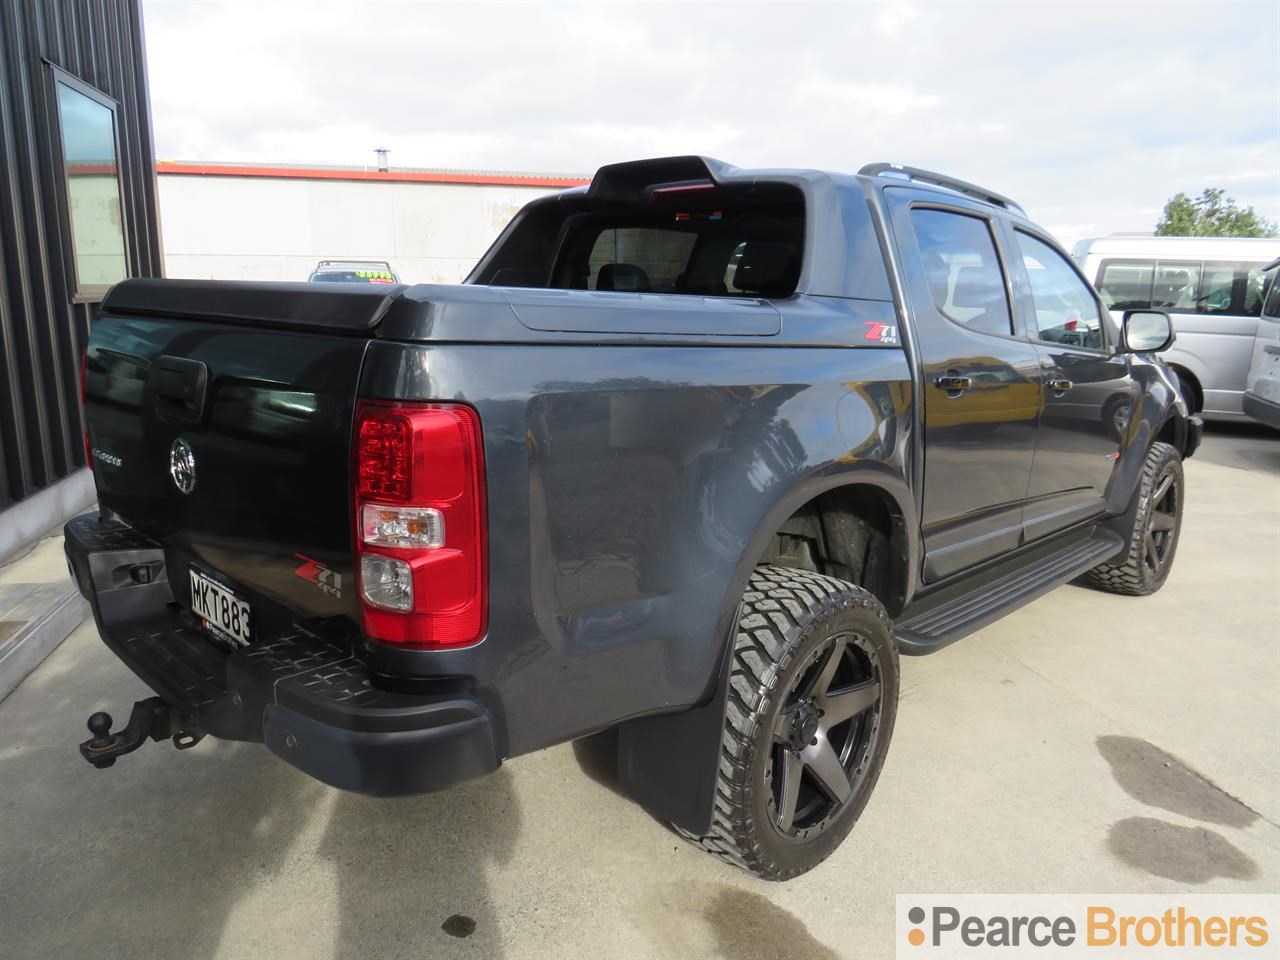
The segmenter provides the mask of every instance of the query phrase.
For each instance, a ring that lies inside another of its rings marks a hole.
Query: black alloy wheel
[[[1148,595],[1161,588],[1171,570],[1179,538],[1185,496],[1184,477],[1181,456],[1171,444],[1156,441],[1151,447],[1145,459],[1137,491],[1126,522],[1128,537],[1125,552],[1091,569],[1086,576],[1091,585],[1110,592],[1129,595]]]
[[[810,571],[762,564],[754,570],[743,597],[734,640],[710,831],[703,835],[682,834],[725,861],[767,880],[785,880],[810,870],[834,852],[852,828],[867,803],[885,761],[895,720],[899,685],[898,655],[891,620],[878,598],[860,586]]]
[[[773,823],[782,835],[792,839],[806,839],[830,826],[867,772],[866,762],[879,730],[881,689],[879,657],[873,645],[863,636],[844,634],[829,638],[809,655],[807,664],[795,675],[785,702],[773,723],[772,764],[766,773]]]

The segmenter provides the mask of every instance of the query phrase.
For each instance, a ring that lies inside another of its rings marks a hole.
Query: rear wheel
[[[1131,595],[1148,595],[1161,588],[1171,569],[1179,537],[1184,497],[1184,478],[1181,458],[1176,449],[1167,443],[1158,442],[1153,444],[1145,460],[1138,493],[1139,501],[1126,553],[1120,561],[1099,565],[1088,572],[1087,577],[1092,584],[1110,592]]]
[[[859,586],[807,571],[761,565],[752,573],[738,622],[711,831],[703,837],[686,836],[720,858],[765,879],[784,880],[807,871],[831,854],[850,831],[871,793],[885,759],[895,719],[899,683],[898,658],[889,617],[877,599]]]

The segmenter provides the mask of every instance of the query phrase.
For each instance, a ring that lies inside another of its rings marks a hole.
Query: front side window
[[[55,79],[76,285],[75,294],[81,297],[99,295],[127,275],[120,186],[119,181],[114,108],[82,87],[59,76]]]
[[[988,223],[982,218],[941,210],[918,208],[911,211],[911,219],[923,260],[929,289],[935,306],[940,313],[957,324],[986,333],[1008,335],[1012,333],[1012,321],[1004,275]]]
[[[1244,309],[1245,316],[1256,316],[1260,315],[1269,277],[1274,271],[1267,271],[1265,264],[1248,264],[1245,282]]]
[[[1269,273],[1268,280],[1270,285],[1266,289],[1266,300],[1262,315],[1270,319],[1280,319],[1280,268],[1273,268]]]
[[[1105,347],[1097,301],[1088,287],[1060,253],[1044,242],[1019,230],[1016,234],[1017,242],[1030,283],[1035,311],[1035,325],[1039,339],[1060,344],[1098,349]]]

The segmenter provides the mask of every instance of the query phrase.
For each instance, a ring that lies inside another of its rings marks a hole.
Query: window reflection
[[[76,279],[76,293],[81,295],[101,292],[127,275],[113,110],[59,79],[56,83]]]

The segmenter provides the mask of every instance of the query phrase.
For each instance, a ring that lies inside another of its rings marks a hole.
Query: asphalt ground
[[[98,643],[91,623],[81,627],[0,705],[0,954],[6,957],[345,958],[365,957],[868,958],[893,956],[895,893],[1273,891],[1280,883],[1280,433],[1232,425],[1211,427],[1201,452],[1187,464],[1187,507],[1176,565],[1164,590],[1150,598],[1124,598],[1070,584],[935,656],[905,660],[897,731],[880,784],[852,835],[824,866],[786,885],[758,882],[688,846],[616,791],[607,736],[515,759],[487,778],[425,797],[384,801],[340,793],[310,780],[257,746],[206,741],[186,752],[150,744],[106,771],[92,770],[76,753],[88,713],[106,707],[120,716],[148,691]]]

